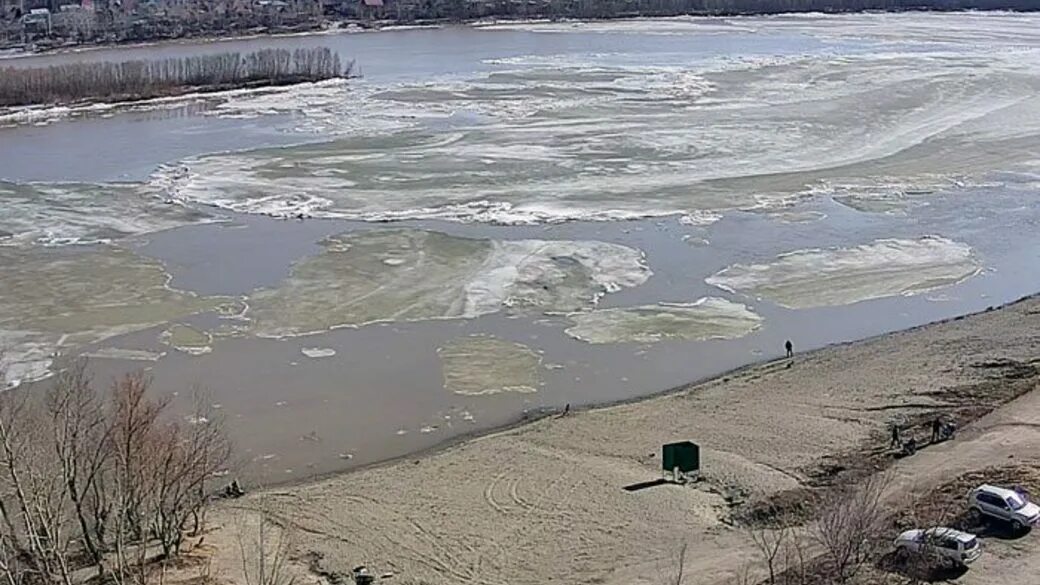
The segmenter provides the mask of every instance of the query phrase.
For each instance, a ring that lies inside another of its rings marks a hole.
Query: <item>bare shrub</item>
[[[752,528],[773,527],[779,524],[794,525],[807,523],[815,517],[819,507],[817,500],[819,490],[809,487],[798,487],[780,491],[764,497],[756,497],[742,504],[734,513],[734,520],[743,525]]]
[[[784,540],[782,548],[783,580],[783,585],[810,585],[815,580],[815,565],[814,558],[809,549],[810,541],[805,528],[801,527],[791,528]]]
[[[792,530],[791,526],[781,525],[775,528],[754,529],[750,531],[751,538],[768,572],[768,583],[772,584],[776,583],[776,577],[785,568],[779,565],[783,558],[781,554],[784,550]]]
[[[811,536],[821,550],[826,572],[835,583],[847,583],[858,573],[863,566],[872,560],[877,552],[883,529],[884,511],[882,505],[882,496],[888,484],[888,477],[883,474],[867,477],[860,485],[837,490],[825,498],[820,516],[810,529]]]
[[[261,497],[256,508],[244,510],[238,515],[236,536],[241,556],[243,581],[247,585],[293,585],[295,579],[288,567],[294,544],[292,527],[286,523],[275,522],[266,497]]]

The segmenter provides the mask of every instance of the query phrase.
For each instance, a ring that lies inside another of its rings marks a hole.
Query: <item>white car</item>
[[[981,554],[981,547],[975,535],[945,527],[933,527],[935,528],[909,530],[899,535],[894,543],[897,549],[913,553],[923,553],[949,559],[961,565],[967,565],[978,559]]]
[[[1027,526],[1034,526],[1040,519],[1040,506],[1030,502],[1022,495],[1013,490],[986,484],[975,488],[969,495],[969,505],[974,512],[1010,523],[1013,529],[1017,532],[1024,530]]]

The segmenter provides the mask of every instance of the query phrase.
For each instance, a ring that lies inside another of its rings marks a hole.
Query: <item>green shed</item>
[[[673,474],[673,480],[682,481],[696,475],[700,468],[700,460],[699,445],[689,441],[685,441],[662,445],[662,468],[664,472]]]

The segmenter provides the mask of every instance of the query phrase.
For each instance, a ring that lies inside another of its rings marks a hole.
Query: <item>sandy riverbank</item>
[[[464,443],[426,456],[253,495],[218,507],[213,516],[215,531],[205,540],[215,546],[213,575],[231,582],[240,581],[233,535],[240,512],[261,502],[292,527],[301,572],[307,564],[328,574],[347,574],[354,565],[366,564],[379,573],[393,572],[397,582],[517,584],[536,583],[655,583],[671,572],[680,542],[688,542],[687,571],[697,584],[720,582],[755,556],[745,533],[732,519],[742,502],[792,489],[817,487],[832,478],[825,471],[892,464],[892,457],[877,449],[891,421],[913,422],[920,436],[926,433],[920,422],[941,411],[968,422],[1035,388],[1040,347],[1040,299],[1033,298],[993,311],[796,356],[794,360],[763,364],[665,396],[543,420]],[[658,477],[660,444],[686,438],[701,444],[704,480],[695,487],[664,486],[633,492],[622,487]],[[912,477],[913,459],[902,462],[901,475]]]

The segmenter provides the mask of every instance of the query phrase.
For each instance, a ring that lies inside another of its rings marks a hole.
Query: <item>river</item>
[[[98,383],[140,367],[184,410],[196,385],[225,417],[239,451],[235,472],[271,484],[400,456],[549,409],[633,399],[781,354],[787,338],[800,350],[889,332],[1001,304],[1040,290],[1040,100],[1040,17],[1010,12],[660,19],[585,23],[523,23],[308,35],[113,48],[5,59],[17,68],[85,60],[148,59],[261,48],[328,46],[358,63],[363,78],[291,87],[188,96],[129,105],[25,108],[0,112],[0,335],[7,384],[40,384],[67,357],[88,355]]]

